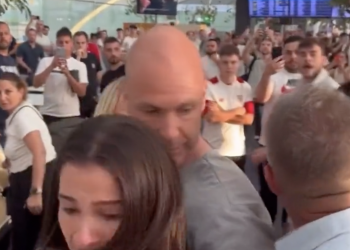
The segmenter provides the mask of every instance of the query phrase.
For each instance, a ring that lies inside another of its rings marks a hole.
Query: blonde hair
[[[284,95],[278,99],[273,109],[266,126],[267,154],[269,163],[274,173],[276,181],[283,191],[292,195],[300,195],[310,197],[318,197],[348,190],[350,186],[350,115],[350,99],[338,90],[328,87],[314,87],[310,85],[303,85],[298,87],[290,93]]]
[[[101,95],[97,105],[94,113],[94,117],[101,115],[114,114],[116,113],[116,109],[119,102],[120,102],[121,96],[121,81],[125,78],[123,77],[122,77],[118,79],[109,84],[104,90]]]

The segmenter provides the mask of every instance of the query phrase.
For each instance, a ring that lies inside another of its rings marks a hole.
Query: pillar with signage
[[[250,25],[249,5],[249,0],[236,0],[236,10],[235,23],[236,25],[235,30],[234,28],[236,34],[242,34]]]

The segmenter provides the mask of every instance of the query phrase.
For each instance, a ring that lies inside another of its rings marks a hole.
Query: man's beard
[[[113,58],[109,60],[109,64],[111,65],[115,65],[114,66],[120,63],[120,60],[116,58]]]
[[[0,44],[0,49],[1,51],[6,50],[8,50],[9,46],[9,44],[1,43]]]
[[[208,52],[207,50],[206,54],[209,56],[213,55],[217,53],[218,52],[214,51]]]

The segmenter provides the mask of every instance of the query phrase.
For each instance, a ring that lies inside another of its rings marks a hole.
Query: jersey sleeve
[[[244,90],[245,91],[244,96],[244,108],[246,109],[246,113],[250,114],[254,114],[254,107],[253,96],[253,92],[251,86],[247,83],[245,83]]]
[[[208,108],[208,104],[213,101],[214,101],[214,97],[212,92],[209,86],[208,85],[206,92],[205,100],[205,104],[204,108],[202,112],[202,116],[204,116],[208,113],[209,109]]]

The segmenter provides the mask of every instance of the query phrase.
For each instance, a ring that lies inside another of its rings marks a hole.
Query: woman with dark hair
[[[135,119],[121,115],[117,115],[95,117],[84,122],[71,135],[62,150],[58,155],[56,172],[52,181],[51,199],[48,203],[48,207],[44,216],[44,222],[42,230],[44,249],[67,250],[97,249],[148,250],[180,250],[185,249],[184,243],[185,239],[184,220],[182,213],[182,191],[177,169],[168,156],[158,136],[151,130]]]

